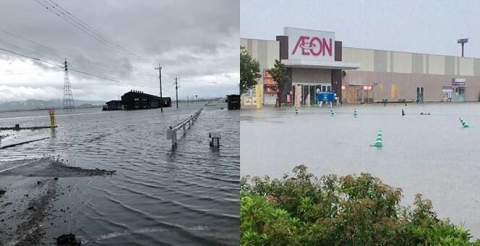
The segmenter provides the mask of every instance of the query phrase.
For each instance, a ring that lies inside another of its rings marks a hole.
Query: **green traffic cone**
[[[378,134],[377,133],[377,137],[374,145],[376,147],[383,147],[383,134],[381,130],[380,130]]]
[[[470,127],[468,123],[461,118],[459,118],[459,119],[461,123],[463,128],[467,128]]]

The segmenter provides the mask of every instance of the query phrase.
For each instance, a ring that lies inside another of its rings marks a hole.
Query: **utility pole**
[[[178,110],[178,83],[177,79],[178,81],[177,75],[175,78],[175,82],[176,96],[176,107]]]
[[[159,70],[159,76],[160,92],[160,105],[161,111],[163,114],[163,103],[162,88],[161,74],[161,70],[162,68],[160,64],[158,65],[160,66],[154,69]]]

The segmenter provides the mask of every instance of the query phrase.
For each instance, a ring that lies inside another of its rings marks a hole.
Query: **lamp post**
[[[467,43],[468,43],[468,38],[462,38],[464,39],[459,39],[458,38],[457,43],[461,44],[462,48],[462,57],[464,57],[464,44]]]

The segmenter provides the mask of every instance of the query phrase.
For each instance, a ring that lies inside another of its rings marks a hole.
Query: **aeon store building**
[[[260,64],[262,75],[258,82],[259,86],[241,96],[243,105],[275,105],[277,88],[267,70],[273,67],[276,59],[280,59],[286,67],[289,80],[282,94],[282,101],[305,106],[311,106],[317,104],[317,92],[333,91],[341,102],[354,104],[405,100],[415,102],[436,101],[455,102],[480,101],[480,59],[404,52],[344,47],[341,41],[335,40],[335,33],[329,32],[286,27],[283,35],[278,35],[275,40],[241,39],[241,44]]]

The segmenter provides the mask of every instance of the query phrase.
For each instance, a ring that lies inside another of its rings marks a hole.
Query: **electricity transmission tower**
[[[69,79],[68,70],[67,59],[65,59],[65,69],[64,86],[63,110],[75,110],[74,99],[73,101],[73,96]]]

